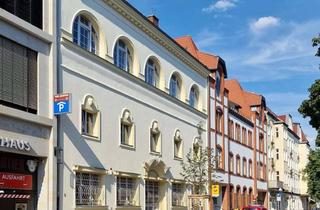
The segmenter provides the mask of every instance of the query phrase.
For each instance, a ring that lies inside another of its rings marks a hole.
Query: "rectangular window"
[[[182,184],[178,184],[174,183],[172,185],[172,206],[185,206],[184,201],[183,203],[184,199],[184,188]]]
[[[104,190],[101,183],[101,179],[100,175],[87,173],[83,173],[77,172],[76,175],[76,205],[85,206],[104,206],[104,194],[103,192]]]
[[[120,206],[136,206],[137,204],[137,203],[134,198],[135,198],[136,186],[135,181],[133,178],[125,177],[117,177],[117,205]]]
[[[43,13],[42,4],[42,0],[1,0],[0,3],[0,8],[1,8],[28,22],[37,27],[41,29],[42,29],[42,11]]]
[[[161,146],[160,133],[156,133],[151,131],[150,134],[150,139],[151,137],[150,142],[151,152],[157,153],[161,153]]]
[[[222,133],[223,119],[223,113],[221,111],[217,111],[216,114],[217,115],[216,120],[216,130],[218,133]]]
[[[279,149],[276,149],[276,159],[279,160]]]
[[[234,139],[234,124],[232,120],[229,120],[229,130],[228,128],[229,133],[228,131],[229,137],[230,139]]]
[[[229,163],[230,169],[228,170],[232,173],[234,173],[234,158],[232,154],[229,154]]]
[[[0,104],[28,112],[33,113],[37,113],[37,52],[34,51],[16,43],[10,40],[0,36],[0,81]]]

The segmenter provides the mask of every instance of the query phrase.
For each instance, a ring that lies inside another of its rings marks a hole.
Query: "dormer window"
[[[216,94],[218,96],[220,96],[220,92],[221,82],[221,76],[219,71],[217,71],[216,74],[216,84],[215,82]]]

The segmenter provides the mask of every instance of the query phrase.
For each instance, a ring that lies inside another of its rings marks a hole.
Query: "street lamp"
[[[277,199],[277,210],[280,210],[280,205],[282,197],[282,193],[283,189],[280,187],[278,191],[276,199]]]

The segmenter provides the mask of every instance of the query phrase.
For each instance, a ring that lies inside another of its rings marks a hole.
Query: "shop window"
[[[159,63],[154,60],[156,59],[150,59],[152,58],[148,59],[145,69],[145,81],[149,84],[156,87],[159,87],[160,71]]]
[[[36,114],[37,112],[37,93],[38,85],[37,76],[38,72],[37,65],[37,52],[16,43],[1,36],[0,37],[0,104],[17,109]]]
[[[98,39],[98,35],[95,28],[94,28],[93,24],[88,18],[83,15],[78,15],[75,19],[73,25],[73,42],[80,46],[82,48],[90,52],[95,53],[96,53],[97,49]]]
[[[37,27],[41,29],[42,29],[43,12],[42,5],[42,0],[31,0],[33,1],[27,0],[1,0],[0,3],[0,8],[1,8],[7,11]]]
[[[132,49],[132,47],[127,43],[123,40],[119,39],[121,40],[118,40],[114,49],[114,64],[121,69],[127,71],[127,72],[131,72],[132,70],[133,59],[132,58],[132,53],[130,49]]]
[[[198,107],[199,93],[198,89],[196,85],[192,86],[192,87],[190,91],[189,98],[189,105],[192,107],[196,108]]]
[[[122,145],[131,146],[129,147],[134,147],[134,125],[132,117],[130,111],[126,110],[123,113],[121,120],[121,140],[120,140]]]
[[[181,159],[183,158],[182,145],[182,138],[180,132],[180,130],[178,130],[175,132],[174,139],[174,157],[177,158]]]
[[[100,114],[95,101],[93,97],[91,96],[87,96],[85,99],[84,103],[82,106],[82,134],[88,136],[98,138],[100,137]]]
[[[137,206],[139,205],[139,201],[137,189],[136,179],[129,177],[117,177],[117,206]]]
[[[184,206],[186,205],[184,199],[184,188],[183,184],[181,184],[173,183],[172,186],[172,206]]]
[[[102,176],[100,175],[88,173],[83,173],[77,172],[76,175],[76,205],[79,206],[105,206],[104,195],[104,188],[102,184]]]
[[[158,126],[158,122],[156,121],[154,121],[150,130],[150,148],[151,152],[158,153],[160,154],[161,152],[161,134]]]
[[[177,74],[173,74],[170,79],[169,94],[174,97],[180,99],[181,93],[181,83],[182,83],[181,79]]]

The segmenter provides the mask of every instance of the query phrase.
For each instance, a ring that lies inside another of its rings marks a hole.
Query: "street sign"
[[[212,197],[219,197],[220,193],[220,189],[219,185],[212,185],[211,188],[211,193]]]
[[[276,198],[278,202],[281,202],[281,193],[277,193],[277,194]]]
[[[54,115],[58,115],[67,113],[71,113],[71,94],[69,93],[65,93],[63,94],[59,94],[54,96]]]

